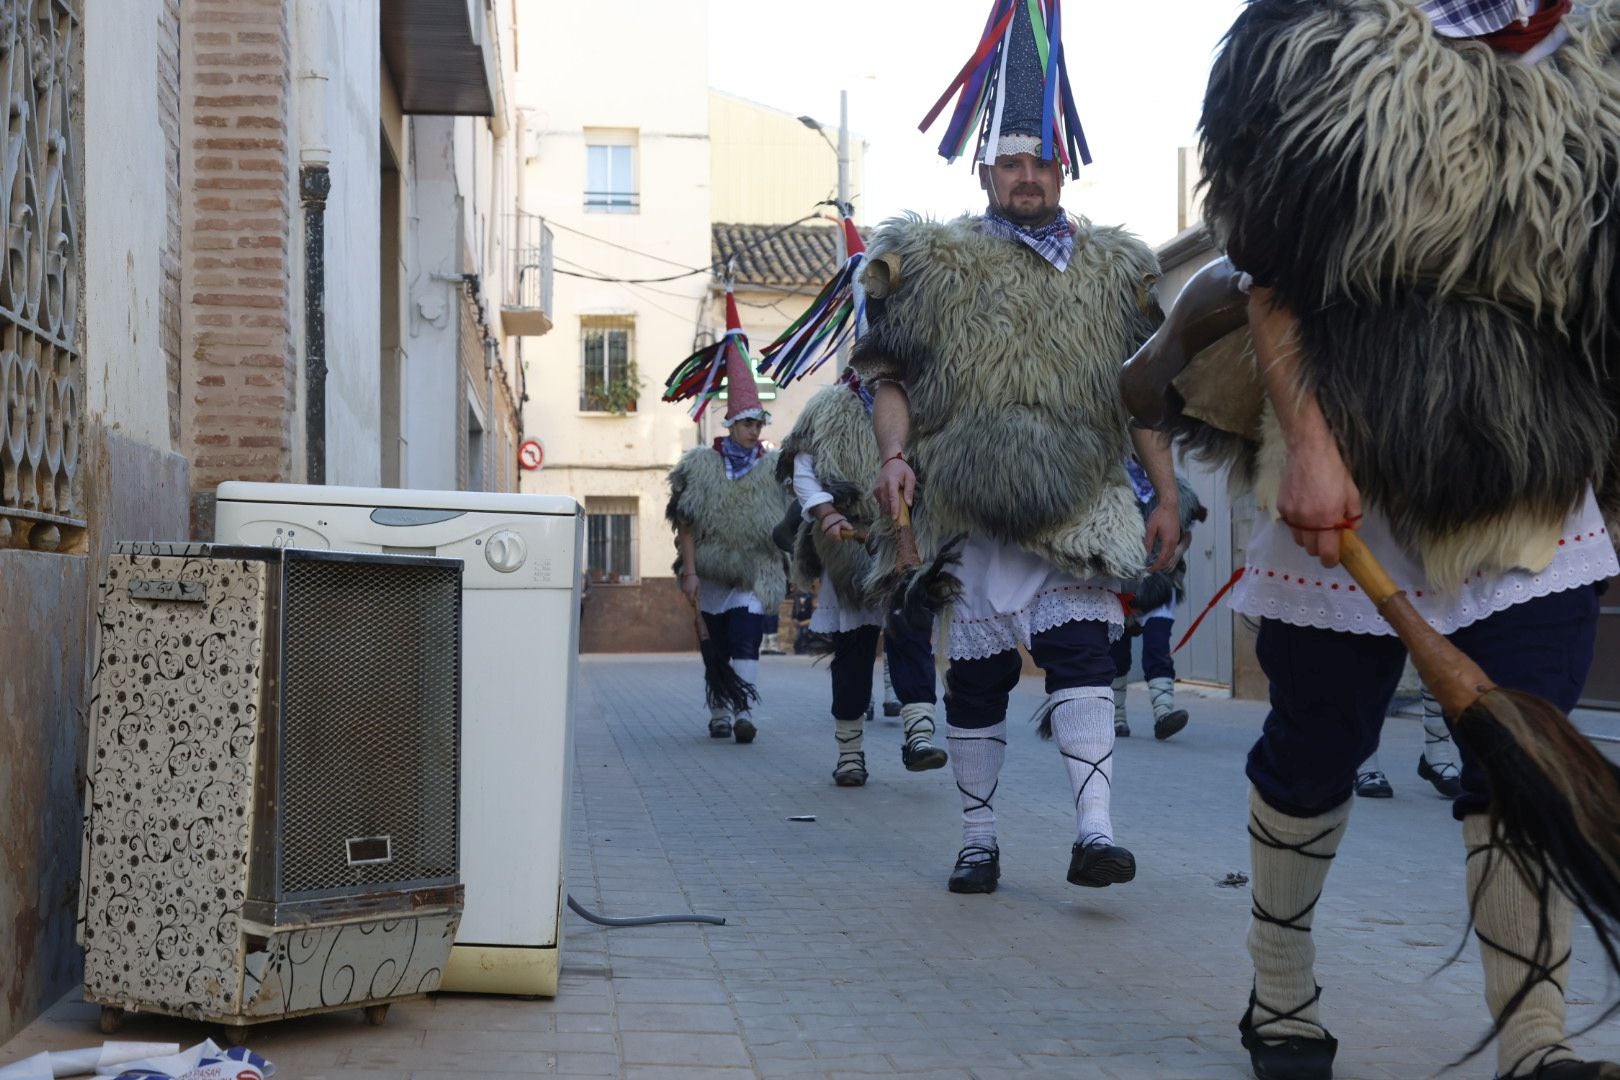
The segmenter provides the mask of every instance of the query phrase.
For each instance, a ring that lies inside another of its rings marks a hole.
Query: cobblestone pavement
[[[868,786],[835,788],[827,670],[799,657],[764,659],[761,735],[752,747],[707,739],[694,657],[586,657],[578,713],[569,891],[585,906],[613,915],[691,910],[724,914],[728,925],[602,929],[568,916],[562,989],[554,1002],[451,996],[395,1007],[384,1027],[366,1028],[356,1012],[268,1026],[251,1041],[290,1080],[448,1080],[453,1077],[820,1078],[902,1075],[935,1078],[1237,1078],[1250,1076],[1234,1025],[1247,995],[1247,889],[1218,884],[1248,866],[1242,759],[1264,716],[1259,704],[1182,696],[1194,719],[1187,730],[1165,744],[1139,736],[1118,744],[1115,830],[1140,860],[1136,882],[1093,892],[1064,882],[1074,822],[1061,758],[1024,723],[1042,698],[1038,680],[1026,678],[1013,700],[1010,747],[997,801],[1004,873],[994,896],[953,896],[943,887],[959,841],[957,796],[948,770],[909,775],[899,764],[899,723],[879,718],[867,734]],[[1415,771],[1422,730],[1413,718],[1391,720],[1381,756],[1397,790],[1393,801],[1359,801],[1316,919],[1325,1019],[1340,1041],[1339,1078],[1423,1078],[1442,1070],[1484,1031],[1479,966],[1472,944],[1441,970],[1464,936],[1461,830]],[[0,1051],[0,1060],[98,1041],[93,1010],[69,998]],[[1590,1022],[1612,990],[1581,933],[1571,990],[1574,1025]],[[204,1028],[134,1017],[121,1037],[199,1040]],[[1588,1054],[1620,1055],[1620,1022],[1577,1040]],[[1133,724],[1150,731],[1144,688],[1130,691]],[[1489,1077],[1490,1053],[1450,1075]]]

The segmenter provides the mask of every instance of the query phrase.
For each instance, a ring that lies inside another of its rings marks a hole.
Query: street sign
[[[523,469],[532,471],[541,468],[544,460],[544,450],[543,445],[539,439],[531,438],[522,443],[519,450],[519,463]]]

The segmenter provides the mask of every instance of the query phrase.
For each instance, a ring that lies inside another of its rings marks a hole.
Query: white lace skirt
[[[1357,532],[1430,625],[1445,635],[1526,601],[1607,579],[1620,571],[1620,561],[1590,489],[1583,503],[1568,516],[1553,561],[1542,571],[1516,570],[1493,576],[1476,574],[1454,594],[1437,593],[1425,580],[1420,561],[1394,540],[1384,520],[1374,512],[1368,512]],[[1232,609],[1247,616],[1276,619],[1292,625],[1329,630],[1388,635],[1395,633],[1342,567],[1328,570],[1293,541],[1289,528],[1278,519],[1258,523],[1250,541],[1244,573],[1232,591]]]
[[[1022,646],[1028,649],[1032,635],[1075,621],[1099,621],[1108,624],[1110,640],[1119,638],[1125,624],[1116,582],[1109,580],[1083,580],[1057,569],[1038,556],[1017,546],[976,535],[968,537],[957,573],[965,588],[962,598],[954,605],[949,628],[949,658],[955,660],[982,659]]]
[[[884,623],[881,614],[871,609],[841,607],[829,575],[825,570],[820,580],[816,605],[810,623],[810,630],[817,633],[843,633],[865,626],[880,626]]]

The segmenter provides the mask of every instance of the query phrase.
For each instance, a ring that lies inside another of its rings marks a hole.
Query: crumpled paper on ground
[[[126,1063],[117,1072],[99,1073],[92,1080],[267,1080],[275,1075],[275,1068],[269,1061],[244,1047],[235,1047],[223,1050],[210,1039],[200,1044],[175,1054]]]
[[[174,1043],[107,1042],[100,1047],[42,1053],[0,1068],[0,1080],[46,1080],[95,1074],[92,1080],[268,1080],[276,1074],[271,1062],[241,1046],[223,1050],[210,1039],[183,1051]]]
[[[179,1043],[108,1041],[99,1046],[66,1051],[44,1052],[0,1068],[0,1080],[52,1080],[56,1078],[78,1076],[99,1072],[115,1073],[127,1063],[179,1053]]]

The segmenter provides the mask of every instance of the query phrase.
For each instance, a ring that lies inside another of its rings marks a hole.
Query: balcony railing
[[[507,277],[507,294],[502,309],[503,321],[507,332],[516,336],[539,336],[550,330],[553,324],[553,233],[540,216],[520,213],[509,215],[512,260]]]

